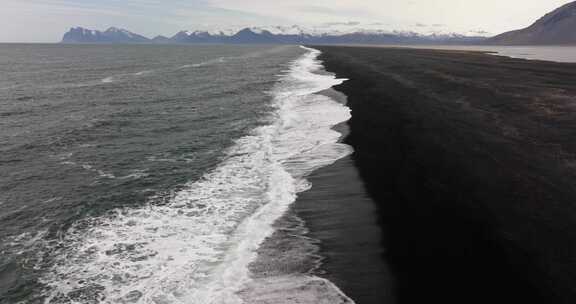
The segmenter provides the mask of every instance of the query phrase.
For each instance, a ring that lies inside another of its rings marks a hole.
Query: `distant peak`
[[[253,29],[251,28],[247,28],[249,27],[245,28],[244,28],[239,31],[239,33],[254,33]]]
[[[564,5],[557,9],[547,14],[535,23],[535,25],[542,24],[551,24],[559,22],[563,20],[576,17],[576,1]]]
[[[70,43],[145,43],[151,41],[148,38],[117,27],[110,27],[105,31],[93,30],[80,27],[74,27],[64,35],[63,42]]]

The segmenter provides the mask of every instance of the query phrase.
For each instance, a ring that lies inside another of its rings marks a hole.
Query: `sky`
[[[70,27],[80,26],[88,28],[104,30],[112,25],[151,37],[158,35],[171,36],[181,30],[203,30],[247,26],[288,25],[295,24],[305,26],[345,23],[381,24],[383,30],[399,30],[416,26],[442,26],[454,32],[485,31],[490,34],[498,34],[505,31],[526,27],[543,15],[573,0],[366,0],[143,0],[0,0],[0,42],[57,42]]]

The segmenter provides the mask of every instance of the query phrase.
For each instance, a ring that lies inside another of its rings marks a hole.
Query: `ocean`
[[[306,178],[313,172],[351,154],[352,148],[340,142],[341,134],[332,128],[350,119],[350,110],[342,103],[322,92],[344,81],[324,71],[316,50],[293,46],[202,46],[24,45],[0,45],[0,303],[264,303],[272,296],[284,303],[354,303],[333,283],[316,275],[323,259],[319,254],[319,241],[307,236],[306,222],[290,211],[299,194],[313,187]],[[279,250],[266,250],[264,241],[274,244],[296,236],[299,242],[288,257]],[[298,259],[298,266],[285,270],[286,259]]]

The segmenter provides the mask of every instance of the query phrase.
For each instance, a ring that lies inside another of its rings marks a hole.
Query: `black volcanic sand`
[[[390,271],[382,257],[383,249],[381,244],[382,230],[378,222],[378,215],[375,202],[370,198],[356,168],[353,158],[349,156],[338,161],[334,164],[313,172],[307,179],[312,183],[312,187],[309,191],[299,194],[293,210],[304,222],[309,231],[306,235],[319,241],[319,253],[323,258],[321,266],[316,274],[333,282],[358,304],[367,303],[393,303],[392,292],[393,283],[391,277]],[[342,103],[346,103],[346,96],[333,90],[325,90],[322,94],[330,97]],[[349,134],[349,126],[344,123],[333,128],[345,137]]]
[[[327,69],[351,80],[336,88],[348,96],[349,106],[354,112],[346,142],[356,149],[353,159],[368,192],[374,201],[383,235],[361,225],[371,222],[369,210],[358,195],[345,196],[346,189],[356,189],[354,172],[337,167],[345,165],[346,159],[314,174],[311,179],[324,174],[340,184],[326,189],[343,191],[331,194],[340,202],[332,208],[324,201],[325,214],[315,219],[302,209],[302,200],[323,201],[323,178],[302,196],[298,208],[317,238],[323,241],[322,253],[328,257],[325,267],[333,280],[360,303],[576,303],[576,65],[515,59],[470,52],[406,49],[320,46]],[[381,274],[369,276],[369,262],[380,258],[389,263],[394,279],[393,284]],[[346,212],[369,217],[363,222],[350,219]],[[351,226],[344,232],[330,231],[332,226]],[[369,297],[361,286],[367,286],[376,296]],[[334,214],[340,213],[342,221],[329,220]],[[376,236],[381,247],[380,252],[373,247]],[[387,299],[390,288],[394,288],[394,300]],[[362,254],[364,238],[367,251]]]
[[[320,247],[319,254],[324,258],[320,270],[316,274],[329,280],[335,284],[349,297],[359,304],[368,303],[393,303],[393,284],[390,271],[382,258],[383,248],[380,242],[382,235],[381,229],[377,222],[377,215],[375,203],[366,195],[366,191],[351,157],[346,157],[333,165],[319,170],[308,178],[314,185],[310,191],[300,194],[294,208],[299,216],[304,219],[309,230],[308,236],[320,241]]]

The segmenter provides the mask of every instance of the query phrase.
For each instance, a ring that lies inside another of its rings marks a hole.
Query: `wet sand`
[[[357,303],[393,303],[393,284],[390,270],[383,259],[382,230],[378,222],[378,214],[376,204],[369,196],[351,155],[329,166],[319,169],[306,178],[312,185],[311,189],[300,194],[290,210],[279,220],[275,223],[276,232],[259,247],[257,260],[250,265],[254,283],[243,292],[244,300],[248,303],[350,303],[338,295],[342,292]],[[319,93],[345,104],[346,96],[334,90],[330,89]],[[349,135],[349,128],[347,123],[338,124],[334,129],[342,134],[341,142]],[[316,277],[327,279],[330,283],[318,281]],[[333,284],[341,291],[335,291]]]
[[[381,243],[381,230],[377,222],[377,214],[374,203],[365,195],[365,191],[357,173],[352,158],[346,158],[329,167],[320,170],[310,178],[314,183],[314,189],[301,195],[296,205],[299,216],[305,219],[310,231],[309,236],[320,241],[320,247],[319,254],[324,258],[317,275],[328,279],[335,284],[349,297],[359,304],[366,303],[393,303],[393,283],[390,271],[382,258],[383,252],[383,247]]]
[[[321,169],[313,173],[308,179],[313,185],[312,189],[299,195],[293,210],[304,220],[309,231],[307,235],[313,239],[318,240],[318,253],[322,258],[320,267],[315,274],[329,280],[339,287],[344,293],[358,304],[367,303],[393,303],[393,283],[390,270],[383,257],[382,230],[378,222],[378,215],[375,203],[369,196],[356,168],[352,157],[346,157],[332,165]],[[344,125],[336,129],[347,136],[347,129]]]
[[[356,149],[351,162],[345,160],[316,172],[311,178],[314,188],[300,197],[296,210],[305,219],[313,237],[322,241],[325,275],[359,303],[575,303],[576,296],[576,65],[516,59],[470,52],[406,49],[320,46],[328,70],[351,80],[336,88],[348,96],[348,106],[353,110],[347,142]],[[370,197],[364,200],[361,193],[365,186]],[[379,266],[371,273],[370,264]],[[314,210],[306,210],[315,202]]]

